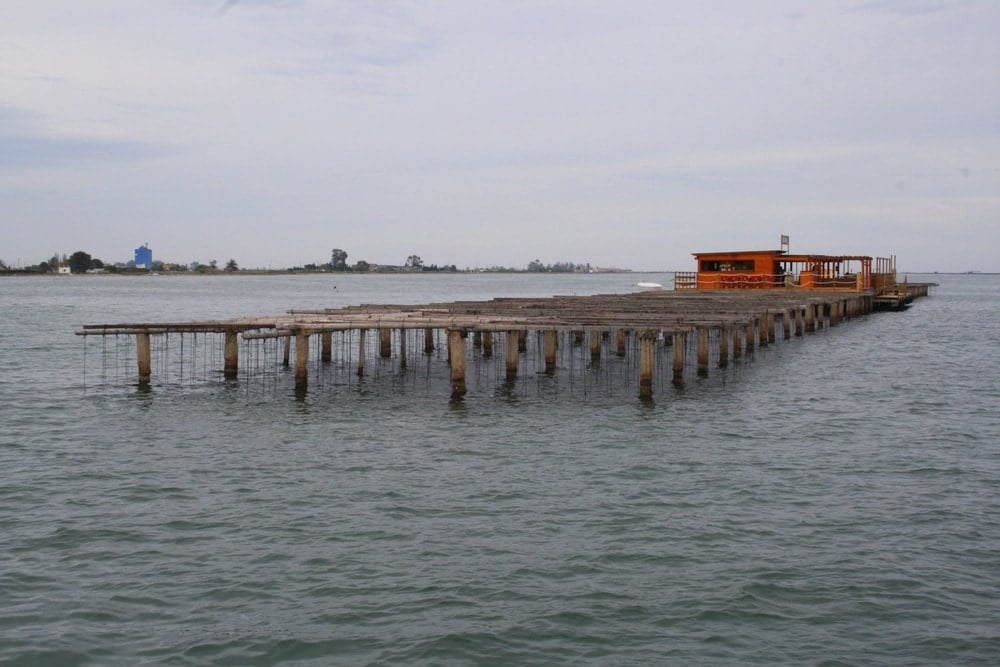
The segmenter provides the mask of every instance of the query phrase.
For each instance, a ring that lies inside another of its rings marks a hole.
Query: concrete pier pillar
[[[652,393],[653,373],[655,365],[655,347],[657,338],[655,334],[650,332],[645,332],[640,336],[639,391],[640,399],[648,399],[652,397]]]
[[[553,330],[547,330],[543,332],[543,344],[545,364],[545,368],[546,372],[551,372],[555,370],[556,360],[556,352],[557,332]]]
[[[285,368],[289,367],[290,363],[290,356],[292,336],[288,334],[284,339],[283,362],[282,363]]]
[[[399,346],[400,368],[403,369],[407,367],[407,349],[406,330],[402,328],[398,330],[399,340]]]
[[[708,372],[709,356],[709,339],[710,329],[701,326],[697,331],[697,374],[702,377],[707,376]]]
[[[389,358],[391,355],[392,329],[388,328],[379,328],[380,358]]]
[[[624,357],[626,353],[626,332],[623,328],[616,329],[616,355],[620,357]]]
[[[590,355],[592,360],[597,360],[601,358],[602,336],[602,331],[595,329],[589,330]]]
[[[719,357],[718,364],[719,368],[724,368],[728,366],[730,330],[728,326],[722,326],[719,330]]]
[[[518,367],[519,345],[520,335],[518,331],[507,331],[504,336],[505,342],[505,360],[506,376],[508,380],[516,379]]]
[[[448,330],[448,337],[449,355],[451,363],[452,398],[459,398],[465,395],[467,390],[466,381],[466,352],[465,339],[461,330]]]
[[[321,361],[324,363],[329,363],[332,358],[332,332],[323,332],[321,335]]]
[[[424,331],[424,352],[427,354],[431,354],[434,350],[434,334],[432,328],[426,328]]]
[[[360,329],[359,332],[358,355],[358,360],[357,373],[358,377],[363,377],[365,370],[365,361],[366,343],[365,345],[367,330],[365,329]]]
[[[150,334],[146,333],[136,333],[136,348],[138,372],[138,383],[144,386],[149,385],[151,376],[151,355]]]
[[[295,385],[297,389],[304,389],[307,385],[308,377],[309,345],[308,334],[302,331],[298,331],[295,336],[296,342]]]
[[[673,341],[672,368],[674,381],[678,381],[682,379],[684,370],[686,343],[686,333],[678,333],[673,335]]]
[[[238,358],[239,354],[238,341],[238,333],[232,329],[225,332],[224,353],[224,377],[227,379],[235,379],[238,374]]]

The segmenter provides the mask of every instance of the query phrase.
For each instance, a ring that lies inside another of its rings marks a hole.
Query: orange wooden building
[[[676,272],[675,277],[675,289],[719,290],[724,289],[803,289],[860,292],[871,290],[878,292],[896,283],[895,258],[873,258],[869,256],[843,255],[791,254],[784,250],[750,250],[723,252],[693,253],[697,263],[697,272]]]

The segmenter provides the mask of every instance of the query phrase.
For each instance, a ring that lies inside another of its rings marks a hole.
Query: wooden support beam
[[[602,332],[597,329],[590,329],[588,333],[590,346],[590,354],[592,360],[599,360],[601,356],[602,340]]]
[[[323,332],[321,335],[321,361],[324,363],[329,363],[332,359],[332,332]]]
[[[747,329],[747,333],[745,341],[745,351],[748,355],[752,354],[755,347],[755,339],[758,338],[755,327],[755,320],[752,320],[746,325]]]
[[[616,331],[616,355],[620,357],[624,357],[626,353],[626,341],[627,333],[624,328],[618,328]]]
[[[432,354],[435,348],[434,341],[434,332],[433,328],[424,328],[424,352],[427,354]]]
[[[651,332],[644,332],[640,337],[639,392],[640,399],[649,400],[652,396],[653,373],[655,366],[655,352],[657,336]]]
[[[142,386],[149,386],[151,375],[151,355],[150,334],[146,333],[136,333],[136,348],[138,372],[138,383]]]
[[[816,305],[812,303],[808,303],[805,307],[805,323],[804,327],[806,332],[811,332],[815,331],[816,327],[815,321]]]
[[[554,372],[556,365],[557,333],[555,330],[547,330],[543,332],[543,342],[545,366],[546,372]]]
[[[358,355],[358,360],[357,373],[358,377],[362,377],[364,375],[365,363],[365,357],[366,347],[365,342],[367,330],[365,329],[360,329],[359,332]]]
[[[795,324],[795,330],[794,335],[798,337],[802,336],[804,332],[804,307],[796,307],[795,312],[796,319]]]
[[[518,333],[518,352],[527,352],[527,330],[520,330]]]
[[[734,361],[739,359],[742,357],[746,335],[746,326],[739,324],[734,327],[733,334],[734,332],[733,345],[733,357]]]
[[[224,335],[224,377],[229,380],[236,379],[238,372],[238,359],[239,355],[238,340],[238,333],[234,330],[227,330]]]
[[[518,364],[520,333],[517,331],[507,331],[504,336],[505,342],[505,358],[506,376],[508,380],[516,379],[518,369]]]
[[[493,351],[493,338],[494,340],[493,332],[488,331],[482,333],[482,354],[484,358],[492,357]]]
[[[726,325],[719,328],[719,357],[718,364],[719,368],[724,368],[728,366],[730,330]]]
[[[461,330],[452,329],[447,332],[448,336],[449,354],[451,364],[452,398],[459,398],[465,395],[467,391],[466,378],[466,351],[465,338]]]
[[[769,311],[764,314],[765,325],[767,330],[767,342],[772,345],[776,340],[776,329],[775,314]]]
[[[697,331],[697,372],[699,376],[707,376],[709,361],[709,338],[710,330],[706,327],[699,327]]]
[[[290,363],[290,352],[292,336],[285,336],[284,339],[283,362],[282,363],[285,368],[289,367]]]
[[[787,308],[782,311],[782,322],[783,338],[787,341],[791,336],[791,330],[792,310]]]
[[[295,385],[297,389],[303,389],[307,386],[308,376],[309,348],[309,335],[301,330],[296,333],[296,355],[295,378]]]
[[[578,346],[582,346],[584,338],[584,330],[578,330],[574,332],[574,345]]]
[[[686,341],[686,333],[678,333],[673,335],[673,340],[672,345],[673,349],[672,358],[672,365],[673,377],[675,382],[681,380],[683,375],[685,361]]]
[[[380,328],[379,331],[380,353],[380,357],[384,359],[391,357],[391,353],[392,347],[391,343],[392,339],[392,328]]]
[[[398,333],[399,335],[399,343],[400,369],[405,369],[407,366],[407,350],[406,329],[399,329]]]
[[[766,347],[769,342],[769,337],[767,331],[767,319],[766,315],[761,315],[754,318],[754,322],[757,328],[758,334],[759,347]]]

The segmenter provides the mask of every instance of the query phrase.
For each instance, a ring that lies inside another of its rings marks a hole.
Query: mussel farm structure
[[[121,347],[106,341],[126,341],[128,376],[147,388],[154,379],[164,385],[190,378],[199,364],[230,380],[262,374],[283,377],[299,391],[306,391],[313,379],[322,382],[322,368],[337,368],[342,375],[362,378],[388,365],[396,375],[436,372],[455,399],[468,393],[470,365],[476,378],[473,388],[482,386],[480,366],[485,366],[489,382],[516,382],[519,377],[599,366],[616,366],[625,376],[625,384],[641,398],[649,398],[665,377],[681,383],[686,373],[705,375],[751,354],[754,349],[830,327],[849,319],[927,295],[927,284],[902,284],[881,289],[804,289],[784,285],[779,289],[675,289],[616,294],[538,298],[510,298],[415,305],[363,305],[321,310],[294,310],[280,315],[212,321],[85,324],[77,335],[104,338],[102,374],[114,363],[117,379],[118,361],[108,361]]]

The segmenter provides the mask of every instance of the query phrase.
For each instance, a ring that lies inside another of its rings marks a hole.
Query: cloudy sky
[[[135,247],[148,241],[157,259],[182,262],[236,259],[242,267],[282,267],[329,260],[331,248],[347,249],[349,262],[402,263],[413,253],[432,263],[469,267],[567,261],[650,270],[693,269],[692,251],[777,247],[781,233],[790,235],[792,251],[898,256],[901,270],[1000,271],[1000,4],[993,0],[733,0],[729,1],[447,0],[416,2],[385,0],[4,0],[0,14],[0,259],[23,265],[82,249],[106,261],[128,261]]]

